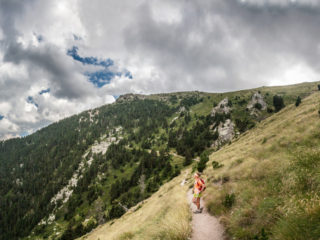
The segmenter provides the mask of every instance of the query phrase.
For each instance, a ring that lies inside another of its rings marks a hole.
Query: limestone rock
[[[224,114],[230,113],[231,109],[232,108],[228,106],[229,102],[228,98],[226,98],[221,101],[220,101],[218,105],[212,109],[211,116],[215,116],[216,113],[226,113]]]
[[[265,110],[267,107],[267,105],[265,101],[264,100],[263,96],[258,92],[257,92],[255,93],[254,93],[251,100],[247,106],[248,109],[251,110],[256,109],[255,106],[255,104],[259,103],[261,106],[261,110]]]
[[[224,123],[220,123],[218,127],[218,131],[219,135],[218,141],[221,143],[230,142],[233,138],[235,135],[235,126],[233,122],[229,119],[227,119]]]

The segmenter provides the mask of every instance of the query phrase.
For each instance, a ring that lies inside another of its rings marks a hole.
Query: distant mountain
[[[304,83],[295,85],[278,87],[263,87],[255,89],[224,93],[187,92],[149,95],[128,94],[119,97],[115,103],[83,112],[50,125],[29,136],[0,142],[0,230],[0,239],[17,239],[21,238],[36,239],[74,239],[90,231],[98,225],[122,216],[129,209],[151,196],[164,184],[180,174],[181,170],[190,165],[199,170],[205,169],[211,153],[243,136],[245,132],[255,127],[260,122],[273,115],[284,107],[296,102],[299,96],[302,100],[317,90],[317,83]],[[199,158],[198,162],[192,161]]]

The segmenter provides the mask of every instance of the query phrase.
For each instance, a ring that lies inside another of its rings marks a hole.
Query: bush
[[[262,108],[262,105],[261,104],[257,102],[257,103],[254,104],[254,108],[258,109],[259,110],[263,109]]]
[[[235,194],[233,193],[229,194],[226,194],[223,202],[223,206],[228,209],[229,209],[234,205],[235,201]]]
[[[213,169],[217,169],[222,167],[225,165],[218,163],[220,162],[214,161],[213,160],[212,165]]]
[[[267,107],[267,111],[268,113],[272,113],[274,111],[273,108],[269,107]]]
[[[296,100],[295,106],[298,107],[300,105],[301,101],[301,99],[299,95]]]
[[[275,108],[276,113],[277,112],[281,110],[281,109],[285,107],[283,99],[281,96],[275,95],[273,98],[273,104]]]
[[[200,172],[204,172],[202,171],[206,168],[206,164],[209,160],[209,157],[207,153],[205,152],[203,152],[200,156],[200,160],[197,165],[197,170]]]
[[[125,210],[120,205],[116,204],[117,205],[112,205],[112,206],[108,213],[107,220],[112,220],[112,219],[121,217],[125,212]]]
[[[246,131],[248,129],[250,129],[254,127],[255,125],[255,123],[247,118],[246,118],[242,120],[240,119],[235,119],[235,123],[237,128],[239,129],[240,133],[242,133]]]
[[[320,84],[318,84],[318,89],[320,92]]]

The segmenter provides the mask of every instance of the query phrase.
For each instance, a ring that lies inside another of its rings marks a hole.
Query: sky
[[[117,96],[127,93],[141,93],[145,94],[180,91],[194,91],[221,92],[265,86],[291,84],[308,81],[318,81],[320,73],[320,0],[145,0],[0,0],[0,140],[29,135],[38,129],[68,116],[115,101]]]

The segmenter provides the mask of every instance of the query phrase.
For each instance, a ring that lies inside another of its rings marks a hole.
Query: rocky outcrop
[[[227,119],[224,123],[220,123],[218,127],[218,131],[219,135],[218,141],[221,143],[230,142],[233,138],[235,135],[235,126],[233,122],[229,119]]]
[[[212,109],[211,116],[215,116],[216,113],[221,113],[219,114],[223,113],[225,114],[230,113],[231,109],[230,105],[229,107],[229,102],[228,98],[226,98],[221,101],[220,101],[218,105]]]
[[[212,147],[218,147],[226,143],[231,142],[235,135],[235,124],[230,120],[232,119],[227,119],[223,124],[222,122],[214,129],[214,133],[216,130],[219,134],[219,135],[218,139],[212,144]]]
[[[265,110],[267,108],[267,104],[264,100],[263,96],[258,92],[254,93],[251,100],[247,106],[247,109],[251,111],[250,115],[255,115],[257,114],[259,110]]]
[[[220,124],[213,129],[214,133],[216,130],[219,134],[218,138],[213,145],[214,146],[219,146],[223,144],[231,141],[235,135],[235,124],[230,120],[232,119],[226,119],[225,122],[220,122]],[[214,117],[217,113],[220,114],[228,114],[230,113],[232,108],[229,106],[229,102],[228,98],[226,98],[221,101],[220,101],[218,105],[212,109],[211,116]]]

